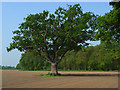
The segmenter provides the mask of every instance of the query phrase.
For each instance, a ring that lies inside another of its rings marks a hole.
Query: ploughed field
[[[3,70],[2,73],[2,88],[118,88],[118,75],[117,77],[118,72],[58,72],[60,73],[65,75],[66,76],[54,77],[47,77],[39,76],[35,76],[33,75],[46,74],[49,72],[47,71],[25,71],[9,70]],[[111,76],[112,75],[114,76]]]

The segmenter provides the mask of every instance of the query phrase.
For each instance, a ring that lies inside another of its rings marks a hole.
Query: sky
[[[7,52],[6,47],[8,47],[11,42],[12,42],[12,38],[13,36],[12,31],[17,30],[20,23],[24,22],[23,18],[28,16],[30,14],[34,14],[42,12],[43,10],[47,10],[51,12],[49,13],[54,13],[55,10],[60,6],[66,8],[68,3],[70,5],[71,5],[79,3],[81,6],[83,10],[83,12],[87,12],[90,11],[94,13],[95,14],[101,15],[101,16],[110,11],[111,9],[112,11],[112,7],[108,5],[110,4],[107,2],[2,2],[2,17],[1,16],[0,19],[2,18],[2,54],[2,58],[0,58],[2,62],[2,65],[7,66],[5,65],[16,66],[18,64],[21,57],[21,53],[23,52],[20,52],[16,49],[9,52]],[[98,42],[92,42],[91,46],[92,45],[96,45],[99,44],[99,40]],[[1,62],[0,64],[1,66]]]

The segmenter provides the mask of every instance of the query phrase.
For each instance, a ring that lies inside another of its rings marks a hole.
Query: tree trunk
[[[53,75],[58,75],[57,68],[57,64],[55,63],[51,63],[51,70],[50,74]]]

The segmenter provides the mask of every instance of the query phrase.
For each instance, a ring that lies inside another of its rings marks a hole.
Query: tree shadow
[[[61,76],[120,76],[120,74],[61,74]]]

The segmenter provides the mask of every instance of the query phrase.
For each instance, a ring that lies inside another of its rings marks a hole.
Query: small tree
[[[16,48],[20,51],[24,51],[28,50],[30,51],[34,51],[42,57],[42,58],[50,63],[51,63],[51,74],[55,74],[56,75],[58,74],[57,70],[57,66],[62,59],[66,53],[66,52],[75,49],[73,50],[77,50],[81,49],[81,47],[89,45],[90,44],[86,43],[87,40],[91,40],[94,33],[96,23],[95,22],[96,18],[94,14],[90,12],[83,13],[80,5],[78,4],[74,4],[76,5],[68,5],[68,9],[63,9],[65,8],[60,7],[56,10],[54,14],[49,14],[49,12],[48,11],[44,11],[41,13],[33,15],[31,13],[26,19],[25,17],[25,22],[24,22],[19,26],[19,30],[13,31],[13,35],[14,34],[16,35],[12,38],[13,40],[13,41],[7,49],[7,51],[9,51]]]

